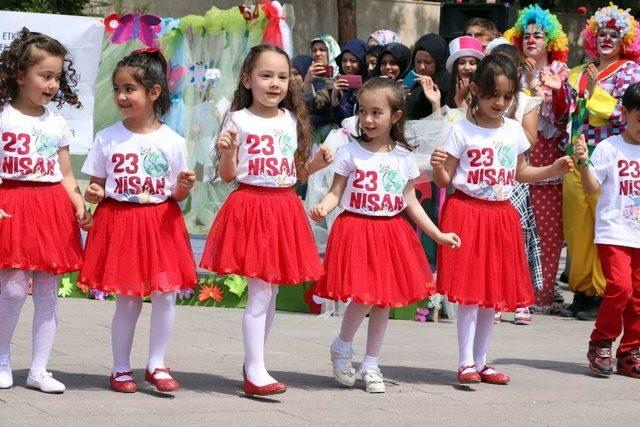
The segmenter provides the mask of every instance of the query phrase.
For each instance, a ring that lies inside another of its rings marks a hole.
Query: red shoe
[[[487,383],[497,385],[504,385],[508,384],[510,380],[509,376],[503,373],[496,371],[494,367],[490,365],[485,365],[483,369],[479,373],[481,381]],[[488,370],[494,370],[495,372],[488,374],[484,372]]]
[[[155,376],[159,373],[165,373],[169,374],[170,370],[169,368],[157,368],[151,373],[147,368],[145,371],[145,381],[154,385],[158,391],[163,392],[169,392],[178,390],[180,388],[179,384],[176,380],[172,378],[166,379],[156,379]]]
[[[124,376],[133,376],[133,372],[129,371],[130,372],[117,372],[114,376],[113,373],[110,377],[110,385],[112,389],[117,392],[126,393],[135,393],[137,390],[137,385],[134,380],[118,381],[117,382],[117,378]]]
[[[471,384],[480,383],[481,379],[480,375],[476,372],[473,365],[464,365],[459,367],[458,376],[458,380],[459,384]],[[463,372],[468,370],[468,372]]]
[[[250,396],[266,396],[284,393],[287,388],[286,384],[278,381],[278,382],[261,386],[257,386],[250,381],[245,377],[243,386],[245,395]]]

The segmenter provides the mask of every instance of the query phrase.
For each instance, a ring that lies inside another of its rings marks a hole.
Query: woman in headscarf
[[[439,102],[441,107],[447,98],[448,90],[450,85],[451,77],[445,66],[447,58],[447,45],[445,40],[437,34],[431,33],[422,36],[415,44],[412,57],[412,63],[414,70],[418,75],[415,82],[415,86],[411,88],[407,97],[407,105],[408,119],[413,120],[417,120],[429,116],[433,111],[433,107],[431,101],[425,96],[425,90],[429,92],[428,87],[435,85],[440,93],[440,98]]]
[[[372,47],[375,46],[384,46],[390,43],[401,43],[400,39],[396,33],[389,30],[381,29],[372,33],[368,39],[367,44]]]
[[[336,59],[339,69],[339,74],[334,81],[331,96],[333,111],[333,123],[340,124],[344,118],[354,116],[354,110],[356,103],[356,94],[357,88],[351,88],[347,80],[340,77],[350,75],[359,75],[363,82],[367,76],[367,67],[365,61],[365,57],[367,49],[367,45],[364,41],[357,39],[352,39],[345,43],[341,49],[341,53]]]
[[[411,63],[411,52],[408,47],[400,43],[391,43],[383,47],[379,55],[377,63],[372,76],[384,76],[396,80],[402,80],[410,69]]]
[[[310,114],[312,123],[316,131],[330,123],[331,113],[331,104],[330,89],[333,83],[333,78],[338,71],[335,59],[340,53],[339,46],[333,37],[327,34],[322,34],[311,40],[310,46],[312,62],[304,79],[303,88],[303,98]]]

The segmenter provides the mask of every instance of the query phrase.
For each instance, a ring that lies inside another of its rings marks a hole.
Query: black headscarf
[[[381,76],[382,74],[380,70],[382,57],[387,53],[391,54],[395,59],[399,66],[400,72],[397,80],[402,80],[410,69],[411,67],[411,52],[408,47],[400,43],[390,43],[382,48],[378,56],[376,67],[373,73],[373,76]]]
[[[344,44],[341,48],[341,53],[336,58],[336,62],[339,68],[341,74],[344,74],[344,70],[342,68],[342,58],[345,52],[348,52],[355,56],[358,61],[359,67],[359,74],[363,77],[363,81],[367,76],[367,68],[365,58],[367,51],[368,45],[364,41],[357,39],[351,39]]]
[[[425,51],[431,55],[436,65],[434,75],[430,77],[438,87],[441,93],[441,105],[445,105],[451,80],[451,76],[446,69],[446,60],[448,56],[448,49],[446,41],[440,36],[434,33],[429,33],[421,37],[415,44],[411,60],[411,67],[414,67],[416,53],[419,51]],[[432,113],[431,105],[424,95],[422,87],[418,84],[411,90],[407,99],[408,114],[408,118],[415,120],[428,116]]]
[[[301,76],[303,80],[305,79],[307,72],[309,68],[312,63],[312,57],[308,55],[296,55],[291,61],[292,65],[298,72]]]

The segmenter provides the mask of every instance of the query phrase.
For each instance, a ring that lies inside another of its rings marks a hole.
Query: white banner
[[[78,85],[74,87],[83,106],[80,110],[66,105],[59,111],[66,118],[74,134],[75,139],[70,148],[71,154],[86,154],[93,141],[94,86],[101,56],[104,28],[101,20],[97,18],[87,17],[19,12],[0,11],[0,51],[7,47],[24,26],[31,31],[39,32],[54,38],[63,44],[70,52],[74,67],[77,72]],[[56,104],[52,103],[49,108],[56,110]]]

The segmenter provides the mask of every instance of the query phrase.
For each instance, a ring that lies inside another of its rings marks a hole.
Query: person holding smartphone
[[[334,38],[327,34],[321,34],[310,41],[310,45],[312,62],[309,67],[303,82],[303,99],[309,112],[314,130],[322,132],[322,128],[327,128],[326,133],[330,131],[327,127],[331,122],[331,97],[330,92],[333,82],[333,78],[337,70],[335,59],[340,53],[340,47]]]
[[[331,95],[332,110],[334,123],[340,124],[342,120],[355,114],[356,98],[356,92],[361,86],[367,75],[367,69],[365,61],[365,57],[368,45],[363,40],[357,39],[351,39],[342,46],[340,55],[335,58],[339,68],[339,73],[334,80]]]

